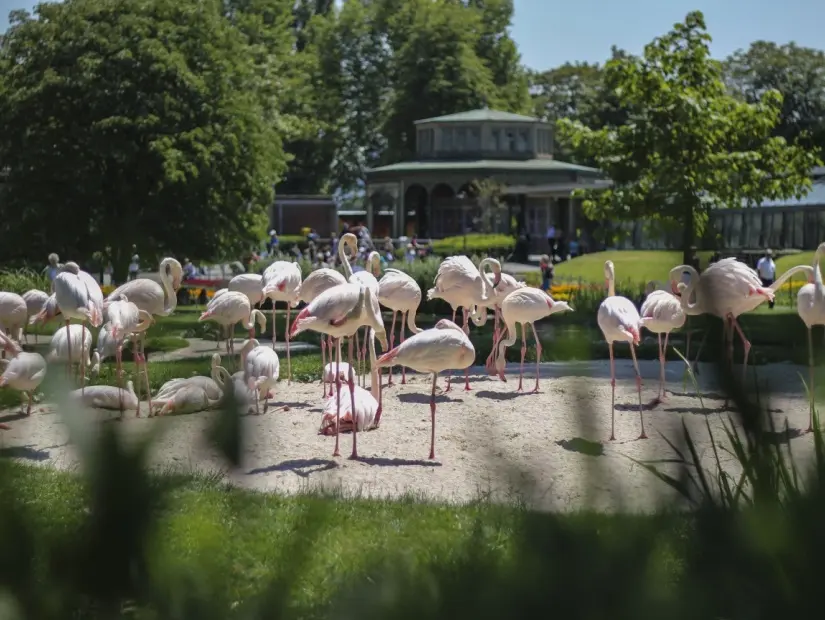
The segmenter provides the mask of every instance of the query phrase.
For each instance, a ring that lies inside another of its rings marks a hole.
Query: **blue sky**
[[[825,13],[821,0],[679,0],[564,0],[515,0],[515,17],[512,33],[521,51],[525,65],[535,69],[546,69],[571,61],[597,62],[606,59],[613,44],[634,53],[639,53],[647,42],[670,29],[674,22],[681,21],[689,11],[703,10],[714,41],[712,50],[715,56],[724,57],[739,48],[746,48],[752,40],[762,39],[783,43],[794,41],[803,46],[823,47],[822,17]],[[0,30],[6,30],[8,12],[15,8],[32,9],[36,0],[0,0]]]

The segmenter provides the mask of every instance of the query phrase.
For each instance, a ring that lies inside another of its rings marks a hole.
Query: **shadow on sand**
[[[295,459],[283,461],[279,463],[265,467],[252,469],[247,472],[247,475],[253,475],[262,474],[280,471],[290,471],[302,477],[308,477],[313,474],[337,468],[339,466],[336,461],[329,459],[311,458],[313,459]]]
[[[568,440],[561,440],[554,442],[559,446],[568,451],[575,452],[589,456],[599,457],[604,455],[604,445],[600,442],[589,440],[579,437]]]

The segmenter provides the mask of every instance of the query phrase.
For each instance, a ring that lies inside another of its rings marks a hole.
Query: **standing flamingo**
[[[642,321],[638,311],[635,306],[629,299],[615,294],[615,275],[613,261],[607,260],[604,266],[604,270],[608,291],[608,296],[600,305],[597,318],[599,326],[608,344],[610,361],[612,394],[611,403],[611,430],[610,441],[615,440],[615,367],[613,351],[613,342],[625,342],[629,344],[635,372],[639,403],[639,411],[641,427],[640,439],[648,439],[645,433],[641,393],[642,382],[635,351],[635,346],[639,344]]]
[[[734,329],[739,335],[744,347],[743,374],[743,382],[746,378],[747,364],[751,345],[738,323],[738,317],[742,314],[753,310],[766,300],[773,299],[775,293],[789,278],[798,273],[812,274],[811,266],[802,265],[791,268],[768,287],[763,287],[756,271],[732,256],[711,264],[701,275],[690,265],[682,265],[673,268],[669,275],[674,291],[683,272],[690,272],[690,282],[681,292],[681,304],[688,314],[710,313],[724,320],[723,339],[727,346],[728,364],[733,365],[733,343]]]
[[[249,331],[249,337],[254,338],[256,321],[262,333],[265,329],[266,317],[262,312],[251,307],[248,297],[243,293],[235,291],[228,291],[222,294],[214,296],[198,319],[200,321],[211,320],[226,328],[230,328],[227,349],[230,355],[234,355],[234,343],[233,332],[235,324],[241,322],[243,328]]]
[[[425,330],[413,335],[403,343],[378,358],[376,366],[380,368],[392,365],[402,365],[423,373],[431,373],[433,378],[430,404],[431,414],[431,446],[429,458],[435,460],[435,418],[436,410],[435,393],[438,373],[444,370],[468,368],[475,359],[475,350],[472,343],[462,328],[450,320],[442,319],[433,328]]]
[[[263,279],[262,275],[253,273],[244,273],[233,277],[228,284],[228,290],[231,291],[241,292],[247,296],[252,307],[258,306],[264,299],[262,288],[263,288]]]
[[[643,326],[650,331],[657,334],[660,366],[660,382],[658,398],[663,401],[666,397],[666,380],[665,376],[666,354],[670,332],[676,329],[680,329],[685,323],[687,314],[682,307],[680,298],[665,290],[655,290],[657,282],[650,282],[647,286],[647,296],[641,307],[640,313]],[[662,333],[666,335],[662,344]]]
[[[22,352],[19,345],[4,334],[0,332],[0,344],[4,351],[9,351],[11,359],[2,361],[6,366],[0,378],[0,387],[8,386],[23,393],[27,396],[27,406],[25,415],[30,416],[34,393],[45,378],[47,370],[46,360],[38,353]]]
[[[135,303],[129,301],[125,296],[121,295],[120,299],[109,303],[108,308],[110,331],[111,337],[116,344],[116,371],[118,382],[118,387],[123,388],[122,351],[125,338],[134,334],[140,334],[146,331],[153,322],[153,317],[148,311],[139,309]],[[143,371],[148,399],[149,412],[152,413],[152,404],[150,383],[148,375],[148,370],[144,360]],[[136,369],[140,374],[140,365],[136,360]],[[135,415],[139,415],[139,405]]]
[[[48,302],[50,295],[38,289],[30,289],[21,296],[26,303],[27,309],[27,320],[30,321],[32,317],[37,315],[42,311],[44,306]],[[28,340],[25,325],[24,326],[23,335],[28,343]],[[37,332],[35,332],[35,344],[37,344],[38,338]]]
[[[244,349],[249,345],[249,350],[245,357],[243,368],[248,387],[257,395],[255,400],[256,412],[260,413],[259,404],[262,397],[264,401],[264,414],[267,411],[272,390],[276,385],[279,377],[280,367],[279,357],[276,351],[270,347],[260,346],[257,340],[253,338],[246,343]]]
[[[814,372],[814,359],[812,329],[814,325],[825,325],[825,287],[823,283],[820,265],[825,249],[825,243],[821,243],[815,252],[812,267],[813,282],[806,284],[799,289],[797,296],[797,310],[800,317],[806,326],[809,352],[809,384],[808,388],[810,403],[808,433],[813,430],[814,405],[815,397]]]
[[[341,337],[352,336],[363,324],[375,328],[376,336],[385,348],[387,344],[386,334],[377,298],[373,297],[372,290],[354,283],[347,283],[325,291],[299,313],[291,327],[292,336],[308,329],[332,336],[336,343],[337,363],[341,362]],[[350,396],[354,399],[354,374],[351,367],[349,377]],[[357,429],[354,429],[352,458],[357,458]],[[340,456],[339,445],[339,435],[336,431],[336,441],[333,456]],[[340,403],[340,381],[336,380],[337,402]],[[336,429],[340,428],[339,414],[336,414]],[[336,368],[336,376],[340,376],[340,368]],[[355,409],[354,402],[350,405]]]
[[[78,363],[80,374],[85,374],[86,370],[93,368],[95,364],[99,362],[99,356],[92,354],[92,333],[81,325],[71,324],[62,326],[52,334],[48,355],[46,356],[47,362],[66,361],[70,376],[72,374],[73,364]]]
[[[263,297],[272,299],[272,345],[274,350],[276,339],[277,324],[276,319],[276,301],[283,301],[287,303],[285,334],[287,355],[287,383],[291,383],[290,331],[290,309],[298,306],[301,286],[301,270],[299,264],[285,261],[275,261],[265,269],[263,276]]]
[[[85,342],[86,321],[93,327],[98,328],[103,323],[103,296],[99,285],[90,274],[79,269],[78,264],[68,261],[54,279],[55,292],[57,303],[65,319],[67,330],[72,318],[80,320],[84,335],[80,342]],[[68,357],[72,360],[71,347],[72,338],[68,338]],[[85,372],[81,372],[81,392],[85,386]]]
[[[396,315],[400,314],[401,321],[400,330],[400,343],[405,342],[405,321],[412,335],[423,331],[415,325],[415,316],[422,298],[422,292],[416,281],[408,274],[397,269],[388,268],[379,282],[379,288],[378,297],[380,304],[392,310],[392,324],[389,337],[389,346],[392,350],[394,343]],[[393,376],[392,367],[389,367],[389,375],[388,386],[393,385]],[[406,384],[406,367],[402,367],[402,384]]]
[[[338,285],[347,283],[348,277],[352,275],[350,264],[346,252],[347,247],[351,249],[353,256],[358,253],[357,238],[350,232],[341,237],[338,247],[338,255],[345,275],[334,269],[328,268],[322,268],[316,269],[303,280],[300,290],[300,300],[308,304],[324,291]],[[326,354],[329,350],[329,356],[332,360],[332,337],[323,335],[321,339],[322,365],[325,368],[333,363],[326,364]],[[328,381],[326,371],[322,377],[322,396],[327,397],[326,385]],[[332,382],[330,381],[329,397],[333,394]]]
[[[7,292],[0,292],[0,331],[4,332],[11,338],[19,343],[21,340],[22,331],[25,326],[28,319],[28,310],[26,301],[18,294]]]
[[[525,282],[515,280],[515,278],[508,274],[502,273],[500,284],[491,291],[491,298],[494,310],[494,323],[493,346],[489,355],[485,363],[486,368],[489,374],[495,374],[496,370],[496,361],[498,349],[498,345],[501,339],[502,332],[500,328],[501,302],[512,292],[516,290],[528,286]],[[487,317],[487,309],[482,307],[477,309],[479,316],[473,318],[474,325],[481,327],[486,323]]]
[[[539,393],[539,367],[542,349],[534,324],[537,321],[555,313],[574,310],[564,301],[554,301],[547,293],[540,289],[531,287],[525,287],[514,290],[501,301],[501,311],[508,337],[500,341],[496,362],[496,367],[498,374],[502,381],[507,381],[504,375],[506,347],[515,344],[517,337],[517,324],[521,323],[521,338],[522,342],[519,384],[516,391],[523,391],[522,387],[524,364],[527,347],[527,339],[526,328],[529,323],[534,336],[536,345],[536,383],[533,392]]]
[[[366,263],[369,270],[364,270],[353,273],[349,278],[349,282],[357,283],[370,288],[374,298],[379,299],[379,285],[377,277],[380,273],[381,264],[380,255],[377,251],[372,251],[368,256]],[[363,372],[362,365],[366,360],[367,350],[367,328],[365,328],[363,338],[359,347],[359,337],[357,331],[355,335],[355,341],[358,369],[359,382]]]
[[[501,280],[501,266],[498,260],[489,257],[482,260],[477,269],[467,256],[454,256],[446,259],[439,267],[434,283],[434,287],[428,290],[427,299],[443,299],[453,307],[453,323],[458,307],[462,308],[464,321],[463,329],[465,334],[469,334],[468,316],[471,314],[476,317],[476,307],[489,305],[490,296]],[[494,280],[490,280],[485,270],[487,265],[493,266]],[[465,375],[465,390],[470,391],[468,366]],[[448,385],[445,391],[451,390],[451,380],[448,375]]]

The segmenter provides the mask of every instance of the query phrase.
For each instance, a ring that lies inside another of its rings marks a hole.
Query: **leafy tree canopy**
[[[558,124],[561,140],[590,154],[615,185],[608,191],[586,192],[585,213],[593,219],[642,219],[683,226],[685,253],[706,224],[709,208],[756,204],[767,198],[779,199],[802,195],[810,185],[810,170],[819,162],[815,153],[772,134],[782,109],[782,95],[774,90],[765,92],[757,102],[749,103],[730,95],[724,82],[721,63],[710,58],[709,39],[701,12],[692,12],[670,32],[647,45],[641,57],[614,58],[605,67],[605,82],[615,86],[620,105],[628,111],[628,124],[591,129],[579,121],[563,119]]]
[[[252,233],[264,223],[274,183],[284,171],[286,162],[277,125],[277,108],[264,98],[268,85],[258,48],[223,15],[224,5],[217,0],[68,0],[60,4],[39,4],[34,17],[24,12],[13,13],[10,28],[0,46],[0,167],[6,171],[2,204],[2,259],[59,251],[61,256],[81,259],[110,246],[117,267],[124,267],[133,242],[145,256],[166,253],[213,259],[248,246]]]

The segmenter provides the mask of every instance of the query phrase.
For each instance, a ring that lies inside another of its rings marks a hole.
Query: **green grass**
[[[783,256],[776,260],[776,271],[778,275],[780,275],[792,267],[799,265],[812,265],[814,256],[814,251],[802,252]]]
[[[652,280],[666,281],[670,270],[674,267],[683,264],[683,256],[681,251],[660,251],[648,250],[644,251],[621,250],[599,252],[583,255],[556,265],[555,274],[559,280],[581,280],[589,283],[604,284],[604,264],[606,260],[613,260],[617,280],[631,280],[645,283]],[[697,252],[702,268],[706,267],[711,252]]]
[[[289,497],[245,491],[219,482],[216,476],[192,476],[168,473],[151,476],[151,486],[170,492],[163,508],[157,510],[148,568],[157,580],[182,572],[198,576],[198,586],[211,592],[213,603],[227,609],[260,593],[275,579],[290,581],[290,617],[313,618],[328,617],[329,605],[358,581],[379,579],[386,567],[407,568],[411,577],[428,575],[433,566],[459,566],[483,549],[486,560],[499,570],[514,569],[514,553],[524,541],[520,534],[524,519],[532,516],[520,507],[495,505],[482,501],[459,506],[431,503],[418,496],[389,501],[310,495]],[[3,466],[6,484],[25,491],[24,506],[25,522],[36,528],[44,542],[73,535],[85,518],[89,499],[82,478],[71,473],[5,462]],[[675,518],[663,529],[660,517],[624,516],[584,513],[538,517],[558,524],[567,533],[569,544],[613,545],[631,535],[657,536],[655,562],[666,581],[677,579],[684,546],[687,519]],[[296,563],[296,543],[305,555],[304,563]],[[48,566],[43,557],[35,557],[35,566]],[[36,550],[43,553],[43,543]]]

